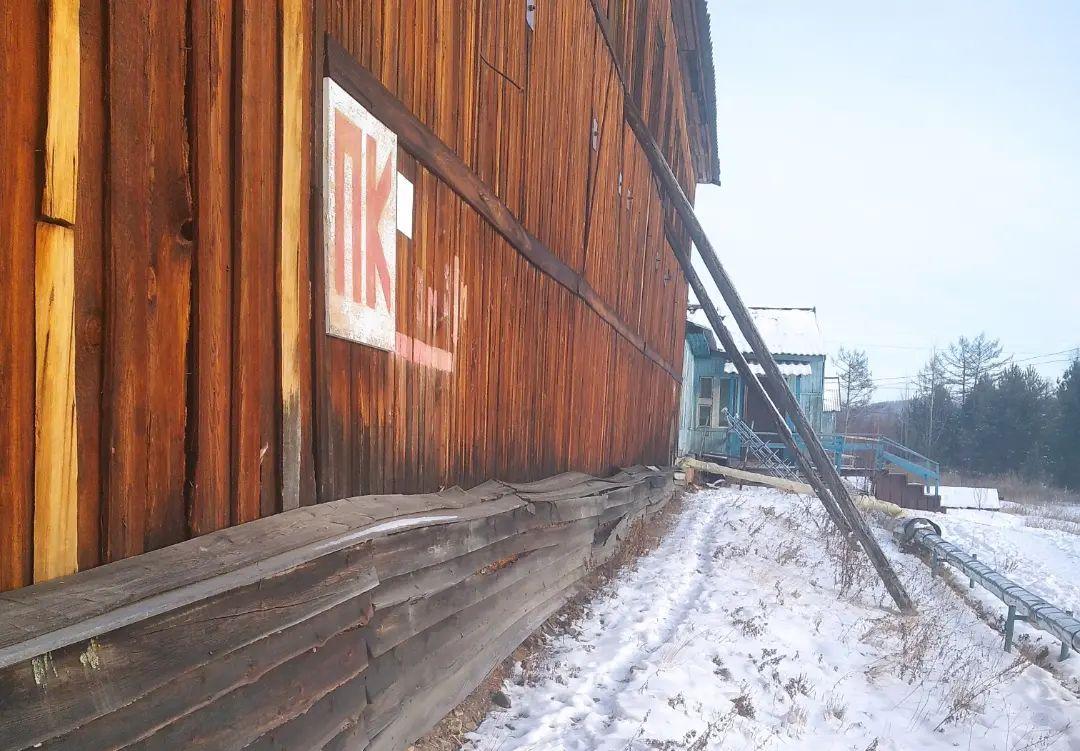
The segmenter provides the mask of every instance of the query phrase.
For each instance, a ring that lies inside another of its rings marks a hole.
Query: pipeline
[[[941,537],[940,527],[928,519],[919,517],[907,520],[897,529],[901,545],[920,548],[930,556],[932,571],[936,576],[942,562],[952,565],[968,577],[971,588],[977,583],[1009,606],[1005,629],[1005,651],[1011,651],[1015,621],[1022,621],[1052,635],[1061,642],[1060,660],[1067,659],[1071,649],[1080,650],[1080,620],[1074,617],[1072,611],[1065,611],[1001,575],[972,555],[967,554]]]

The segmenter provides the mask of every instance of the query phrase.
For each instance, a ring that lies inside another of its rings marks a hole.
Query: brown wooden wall
[[[687,89],[670,0],[561,0],[540,6],[535,31],[526,28],[522,3],[511,0],[190,0],[166,3],[95,0],[9,0],[0,11],[6,42],[0,59],[0,345],[0,590],[126,557],[301,504],[371,493],[420,492],[497,477],[524,481],[570,468],[599,474],[632,463],[664,463],[670,458],[679,388],[686,286],[669,242],[686,243],[661,201],[641,147],[623,117],[623,81],[690,195],[699,176]],[[320,115],[325,36],[330,35],[485,182],[531,235],[574,273],[569,287],[534,265],[419,155],[401,148],[398,168],[416,184],[413,239],[398,234],[397,332],[409,346],[393,355],[322,334]],[[68,127],[78,164],[54,179],[55,137]],[[71,212],[54,211],[48,189],[71,179]],[[72,315],[48,308],[70,275]],[[58,340],[74,347],[70,367],[45,356]],[[59,471],[77,481],[68,495],[48,481]],[[58,372],[73,379],[73,398],[46,377]],[[63,10],[77,12],[77,29],[64,36]],[[70,246],[47,243],[52,230],[75,238]],[[432,348],[450,353],[436,365],[421,355]],[[54,256],[65,262],[58,273],[43,260]],[[70,452],[53,450],[68,431]]]

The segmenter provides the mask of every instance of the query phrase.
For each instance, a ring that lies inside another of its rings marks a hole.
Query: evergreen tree
[[[1054,479],[1059,484],[1072,489],[1080,490],[1080,359],[1076,359],[1071,365],[1058,384],[1054,406],[1054,418],[1053,435],[1051,442],[1050,461]]]
[[[1024,369],[1012,364],[992,379],[984,375],[974,386],[960,410],[959,430],[961,465],[976,472],[985,473],[1015,472],[1030,477],[1038,477],[1045,471],[1047,426],[1050,409],[1050,391],[1048,382],[1032,367]]]

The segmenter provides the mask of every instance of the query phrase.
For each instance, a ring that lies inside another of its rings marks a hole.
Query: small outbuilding
[[[724,411],[746,423],[752,429],[765,437],[775,429],[766,407],[749,389],[713,332],[703,311],[692,306],[687,322],[679,437],[679,453],[737,457],[741,452],[740,442],[729,428]],[[817,433],[833,430],[833,414],[825,409],[826,383],[825,373],[826,351],[815,307],[751,307],[751,314],[758,329],[776,360],[788,384]],[[732,334],[756,375],[764,373],[749,345],[735,328]],[[830,409],[836,410],[835,399],[830,399]]]

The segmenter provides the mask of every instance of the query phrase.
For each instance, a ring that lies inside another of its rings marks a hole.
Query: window
[[[702,377],[699,381],[698,397],[711,400],[713,396],[713,377]]]
[[[719,409],[729,408],[731,401],[731,392],[733,384],[733,379],[729,378],[723,378],[719,384],[719,390],[716,399]]]
[[[712,425],[713,400],[713,377],[703,377],[699,379],[697,408],[698,406],[697,425],[701,427]]]

